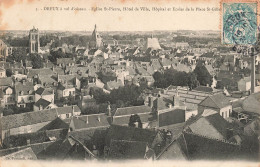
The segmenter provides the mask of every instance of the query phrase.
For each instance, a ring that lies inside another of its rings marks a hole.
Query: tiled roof
[[[60,129],[68,129],[69,127],[69,125],[58,117],[52,121],[39,130],[40,131],[48,131]]]
[[[44,99],[40,98],[37,102],[36,101],[34,105],[38,107],[42,106],[44,110],[49,104],[50,104],[52,103]]]
[[[260,92],[259,92],[252,94],[245,99],[242,104],[242,107],[245,111],[254,113],[259,114],[260,114],[259,105],[260,107]]]
[[[28,78],[32,78],[37,75],[52,75],[55,73],[49,68],[43,68],[39,69],[28,69],[28,73],[27,76]]]
[[[145,158],[147,143],[138,141],[134,141],[118,140],[111,140],[109,152],[109,158],[112,159],[125,159],[143,159]]]
[[[6,160],[37,160],[37,158],[35,154],[31,148],[32,147],[27,147],[29,148],[26,148],[22,150],[20,150],[16,152],[9,154],[3,157],[2,158]]]
[[[75,61],[73,59],[69,58],[58,58],[57,60],[57,64],[64,64],[62,63],[66,64],[73,63],[75,64]]]
[[[23,90],[24,95],[26,95],[33,94],[34,92],[34,87],[32,82],[25,82],[24,84],[19,82],[15,83],[15,90],[17,97]]]
[[[210,96],[209,96],[199,103],[199,105],[213,108],[221,108],[225,107],[229,105],[231,105],[230,101],[228,100],[226,96],[221,93],[217,93],[217,94]]]
[[[149,107],[144,105],[140,106],[134,106],[130,107],[118,108],[117,109],[114,115],[115,116],[131,115],[143,113],[149,113],[153,110]]]
[[[7,77],[5,78],[0,78],[0,86],[11,86],[13,84],[13,80],[12,77]]]
[[[111,140],[120,140],[137,141],[146,142],[150,145],[152,144],[155,139],[157,135],[157,132],[154,130],[144,129],[131,127],[115,125],[111,125],[108,130],[108,132],[106,138],[106,145],[110,145]]]
[[[187,156],[186,155],[183,151],[179,143],[177,142],[179,141],[173,140],[159,155],[157,158],[159,160],[187,160]]]
[[[53,94],[52,88],[43,88],[42,87],[38,88],[35,92],[36,94],[43,95],[49,95]]]
[[[239,157],[240,151],[240,146],[234,143],[231,143],[224,140],[218,140],[204,136],[195,134],[193,133],[183,132],[183,136],[182,134],[178,139],[178,143],[179,142],[182,148],[182,150],[186,150],[185,152],[189,160],[227,160],[236,159]]]
[[[103,114],[91,114],[93,115],[76,116],[72,118],[72,122],[74,125],[75,130],[82,129],[95,128],[104,127],[108,127],[109,125],[107,118],[107,115]]]
[[[213,138],[222,140],[227,138],[227,128],[229,128],[230,127],[228,122],[217,113],[216,114],[213,110],[213,114],[209,114],[202,117],[200,117],[194,122],[190,125],[189,124],[189,129],[194,133],[200,135],[207,136]]]
[[[13,128],[17,128],[21,126],[31,125],[44,122],[48,122],[52,121],[57,118],[60,114],[72,113],[73,108],[71,107],[73,106],[68,106],[66,107],[60,107],[52,109],[30,112],[19,114],[10,115],[6,116],[0,118],[0,121],[2,126],[2,130],[12,129]],[[77,107],[79,106],[74,106],[74,112],[80,112],[80,109]]]

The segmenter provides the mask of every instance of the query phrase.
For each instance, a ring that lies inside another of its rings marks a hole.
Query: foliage
[[[208,72],[206,68],[203,64],[199,63],[196,66],[195,70],[194,71],[194,72],[197,76],[197,80],[199,81],[200,85],[207,86],[207,85],[211,86],[212,82],[212,77],[209,72]]]
[[[38,69],[43,68],[43,61],[44,61],[42,57],[38,54],[30,54],[29,56],[29,60],[33,61],[32,62],[32,65],[34,69]]]
[[[168,69],[170,70],[167,70],[163,73],[159,72],[155,72],[153,75],[155,82],[154,81],[154,86],[160,88],[166,88],[171,85],[178,86],[189,86],[190,89],[197,88],[195,87],[199,86],[199,82],[197,79],[197,75],[194,73],[189,73],[177,71],[173,69]]]
[[[82,110],[81,113],[84,115],[95,114],[99,113],[99,108],[96,104],[96,106],[90,106]]]
[[[8,109],[6,108],[3,109],[3,115],[5,116],[9,115],[18,114],[29,112],[32,110],[28,107],[22,108],[24,107],[10,106]]]
[[[9,55],[6,59],[7,62],[15,62],[13,61],[17,62],[21,62],[21,61],[25,62],[27,56],[27,52],[26,48],[14,48],[11,55]]]
[[[59,48],[59,50],[53,51],[53,50],[50,52],[51,56],[49,56],[49,60],[54,63],[56,63],[57,59],[60,58],[72,58],[75,56],[71,53],[66,53],[62,52]]]
[[[116,89],[112,90],[110,94],[106,94],[102,89],[98,89],[90,88],[90,90],[89,94],[92,95],[97,102],[98,104],[110,102],[112,104],[117,108],[122,107],[137,105],[142,105],[144,101],[140,97],[142,90],[140,87],[133,85],[126,85],[126,86]]]
[[[124,106],[128,106],[137,105],[143,104],[143,100],[138,97],[141,95],[141,91],[140,87],[139,87],[135,85],[127,85],[123,87],[121,87],[117,89],[112,90],[110,94],[110,102],[113,104],[120,104],[121,102],[120,103],[116,101],[121,100],[124,104]]]
[[[103,72],[98,72],[97,75],[98,75],[98,79],[99,79],[104,83],[106,84],[107,82],[112,81],[116,79],[116,74],[112,72],[105,72],[107,73]]]

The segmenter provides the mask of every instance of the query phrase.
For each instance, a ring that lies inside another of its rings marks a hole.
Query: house
[[[119,125],[129,126],[128,125],[129,121],[131,116],[137,114],[140,118],[142,123],[142,127],[145,128],[148,126],[150,121],[152,121],[152,117],[153,117],[152,113],[152,109],[150,107],[143,105],[141,106],[134,106],[121,108],[117,108],[117,109],[113,115],[112,118],[112,124]]]
[[[105,149],[109,150],[111,143],[114,139],[115,140],[134,141],[145,142],[149,148],[155,150],[157,146],[163,142],[163,139],[161,135],[158,131],[154,130],[138,128],[123,126],[115,125],[111,125],[108,129],[108,131],[105,140]]]
[[[112,140],[110,144],[109,154],[108,155],[108,159],[117,160],[121,160],[132,159],[136,160],[141,159],[153,159],[155,155],[154,151],[148,147],[147,143],[138,141],[117,140],[116,140]]]
[[[16,101],[15,100],[15,93],[13,88],[9,86],[10,87],[7,87],[3,89],[0,90],[0,91],[2,95],[2,97],[0,97],[1,98],[2,98],[1,102],[1,106],[3,107],[7,107],[15,105]]]
[[[45,88],[39,87],[35,92],[35,101],[36,103],[39,99],[43,99],[52,103],[54,103],[54,90],[51,88]]]
[[[110,91],[114,89],[118,89],[118,88],[123,86],[123,82],[120,80],[115,80],[113,81],[108,81],[105,86],[106,89]]]
[[[237,82],[238,86],[238,90],[241,91],[249,91],[251,88],[251,77],[244,77]]]
[[[34,87],[32,82],[30,82],[23,80],[22,83],[20,82],[15,83],[15,88],[14,86],[15,94],[15,100],[18,107],[24,107],[28,106],[33,103],[35,102],[34,99]]]
[[[96,100],[92,97],[90,95],[86,95],[86,96],[82,95],[81,98],[81,99],[78,104],[78,105],[81,109],[82,110],[89,108],[97,106],[96,105]]]
[[[186,118],[185,120],[185,110],[176,108],[167,108],[169,109],[159,110],[158,113],[158,127],[166,126],[174,124],[182,123],[185,122]]]
[[[231,115],[232,110],[232,106],[231,103],[227,97],[222,93],[218,93],[207,97],[198,104],[198,113],[201,114],[203,113],[205,109],[210,109],[218,112],[222,117],[226,119],[227,118]]]
[[[158,160],[187,160],[187,157],[180,144],[177,140],[174,140],[168,144],[156,158]]]
[[[210,109],[206,109],[200,117],[199,117],[189,125],[185,128],[187,132],[188,131],[194,133],[198,135],[206,136],[212,138],[222,140],[227,140],[233,137],[233,131],[229,129],[231,127],[229,123],[215,111]]]
[[[33,111],[36,111],[48,109],[57,108],[57,106],[53,103],[42,98],[39,99],[39,100],[35,102],[33,107]]]
[[[5,78],[0,78],[0,86],[1,88],[5,88],[9,86],[12,87],[14,86],[14,82],[12,78],[13,77],[7,77]]]
[[[97,129],[104,128],[102,129],[109,127],[109,125],[107,117],[108,116],[103,113],[101,114],[97,114],[85,115],[72,117],[69,127],[69,130],[72,131],[86,130]]]
[[[226,140],[221,140],[201,135],[196,134],[191,132],[184,131],[179,137],[177,140],[181,147],[182,152],[184,152],[188,160],[234,160],[240,157],[238,156],[241,155],[240,146],[239,144],[231,142],[229,142]]]
[[[64,66],[69,66],[67,67],[74,66],[76,64],[75,60],[71,58],[58,58],[57,61],[57,66],[64,68],[66,67]]]
[[[6,70],[4,68],[0,68],[0,78],[5,78],[6,76]]]
[[[56,87],[58,84],[57,77],[48,75],[39,75],[38,78],[38,83],[45,87],[46,88]]]
[[[48,68],[44,68],[40,69],[28,69],[27,76],[30,82],[31,81],[32,83],[33,79],[38,79],[40,75],[47,76],[47,75],[51,76],[55,74],[55,73],[52,69]]]
[[[36,111],[18,114],[5,116],[0,118],[1,128],[1,140],[12,135],[22,134],[35,132],[41,129],[52,121],[58,117],[65,121],[75,115],[80,115],[81,113],[80,109],[76,106],[68,106],[66,107],[60,107],[52,109]]]
[[[69,87],[75,87],[76,89],[80,89],[81,85],[81,83],[77,76],[73,75],[58,75],[57,79],[59,83],[61,83],[68,86]]]
[[[248,97],[243,100],[242,105],[243,110],[247,112],[254,113],[260,115],[260,109],[259,111],[260,101],[260,92],[259,92],[252,94],[248,96]]]

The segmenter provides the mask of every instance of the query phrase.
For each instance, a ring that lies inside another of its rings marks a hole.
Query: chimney
[[[22,80],[22,84],[25,85],[26,85],[25,80]]]
[[[43,110],[43,106],[41,105],[39,105],[39,110]]]
[[[100,116],[98,116],[98,121],[101,122]]]
[[[179,95],[177,93],[174,97],[173,95],[173,103],[174,107],[179,106],[179,100],[180,102]]]
[[[31,144],[30,139],[27,139],[27,145],[30,145]]]
[[[72,105],[72,116],[74,116],[74,105]]]
[[[109,103],[107,108],[108,112],[108,116],[111,116],[111,108]]]
[[[90,123],[88,121],[88,115],[87,117],[86,124]]]
[[[172,104],[170,102],[168,106],[170,107],[168,108],[172,108]]]

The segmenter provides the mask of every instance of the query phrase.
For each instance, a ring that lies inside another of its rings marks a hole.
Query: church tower
[[[100,35],[97,31],[97,26],[95,25],[94,31],[93,31],[90,42],[89,43],[89,49],[97,49],[101,47],[103,43],[102,39]]]
[[[39,51],[40,46],[39,37],[39,32],[38,27],[36,30],[35,27],[32,27],[34,28],[30,30],[29,35],[29,53],[38,53]]]

